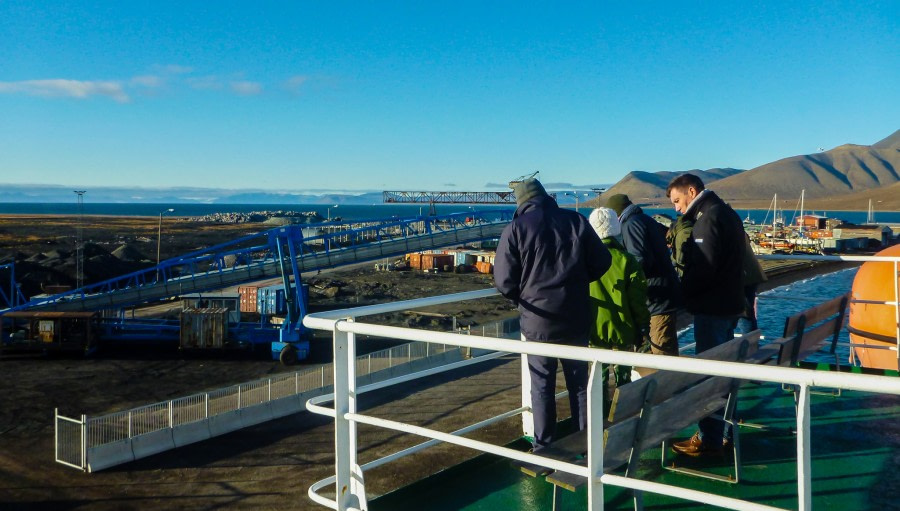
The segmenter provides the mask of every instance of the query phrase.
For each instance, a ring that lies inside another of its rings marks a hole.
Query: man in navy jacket
[[[735,211],[713,192],[705,189],[701,179],[691,174],[682,174],[671,181],[667,189],[667,195],[677,211],[683,214],[686,221],[693,221],[693,231],[685,246],[684,270],[681,283],[686,307],[694,316],[694,335],[698,354],[732,339],[737,320],[745,307],[743,287],[743,260],[746,244],[742,221]],[[717,419],[705,418],[699,422],[699,431],[689,440],[673,444],[673,450],[682,454],[696,456],[721,452],[723,439],[723,422]]]
[[[529,341],[587,347],[590,324],[589,284],[603,275],[610,266],[611,256],[585,218],[578,213],[560,208],[537,179],[526,179],[513,187],[518,207],[513,220],[502,232],[495,259],[494,274],[495,285],[502,295],[516,303],[520,313],[520,327],[523,338]],[[556,375],[559,359],[539,356],[527,356],[531,379],[531,394],[534,423],[535,448],[546,446],[554,440],[557,419],[555,397]],[[586,428],[587,418],[586,402],[588,374],[588,363],[563,359],[562,364],[573,418],[580,430]]]

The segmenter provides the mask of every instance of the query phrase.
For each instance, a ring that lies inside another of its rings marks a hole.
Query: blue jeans
[[[560,359],[548,357],[528,355],[528,363],[530,372],[532,409],[534,421],[534,448],[545,447],[555,440],[557,417],[555,396],[556,392],[556,374]],[[587,387],[589,375],[589,366],[588,362],[561,359],[567,389],[569,393],[569,400],[572,417],[579,430],[584,430],[587,425]]]
[[[738,318],[736,331],[742,335],[758,329],[758,325],[756,313],[756,297],[757,285],[749,285],[744,287],[745,300],[747,301],[748,307],[742,315]]]
[[[694,334],[697,354],[725,343],[733,339],[734,331],[737,321],[737,316],[694,315]],[[721,420],[707,417],[699,421],[700,438],[704,443],[709,442],[715,445],[721,445],[724,432],[724,424]],[[715,414],[722,415],[724,410],[718,410]]]

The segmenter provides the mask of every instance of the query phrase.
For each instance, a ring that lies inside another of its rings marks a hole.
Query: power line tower
[[[78,221],[77,222],[76,255],[76,288],[81,289],[84,284],[83,235],[83,195],[87,192],[83,190],[75,190],[74,192],[77,196]]]

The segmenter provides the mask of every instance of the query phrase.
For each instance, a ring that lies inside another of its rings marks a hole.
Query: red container
[[[240,296],[240,303],[239,307],[241,312],[258,312],[257,298],[259,286],[238,286],[238,292]]]

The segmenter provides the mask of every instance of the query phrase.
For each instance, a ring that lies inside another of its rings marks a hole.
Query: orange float
[[[890,302],[895,300],[895,285],[900,285],[900,275],[894,274],[895,268],[893,262],[880,262],[870,261],[863,264],[858,271],[852,286],[848,328],[853,352],[862,367],[898,370],[897,310],[894,305],[854,303],[854,300],[864,300]],[[895,245],[879,252],[876,256],[885,256],[900,257],[900,245]]]

